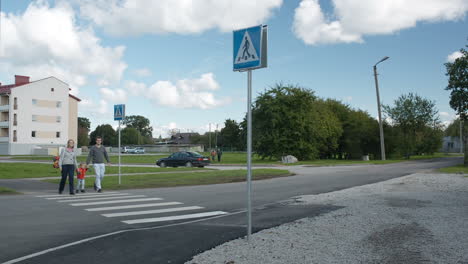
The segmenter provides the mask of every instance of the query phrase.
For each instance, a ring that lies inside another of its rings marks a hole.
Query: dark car
[[[169,166],[174,167],[182,166],[189,167],[202,167],[206,166],[210,164],[210,161],[208,157],[203,156],[200,154],[196,152],[187,152],[183,151],[185,152],[177,152],[172,154],[168,157],[166,158],[162,158],[157,161],[156,164],[157,165],[161,167],[167,167]]]

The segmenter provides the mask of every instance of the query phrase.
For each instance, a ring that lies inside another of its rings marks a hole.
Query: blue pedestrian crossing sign
[[[233,31],[233,71],[243,71],[267,67],[267,25],[260,25],[258,26],[252,27],[239,30]]]
[[[119,120],[123,120],[123,119],[125,116],[125,106],[124,104],[120,104],[118,105],[114,105],[114,119],[115,121]]]

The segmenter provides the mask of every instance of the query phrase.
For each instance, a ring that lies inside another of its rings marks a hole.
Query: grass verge
[[[23,163],[2,163],[1,165],[2,169],[0,171],[0,179],[10,179],[29,178],[52,177],[60,177],[60,170],[52,167],[52,164],[45,164]],[[159,172],[187,171],[208,170],[214,170],[207,168],[170,168],[148,167],[121,167],[121,173],[136,173]],[[106,169],[106,174],[114,174],[118,173],[118,167],[109,167],[109,165]],[[90,175],[94,174],[94,170],[91,168],[87,174]]]
[[[408,159],[398,158],[393,159],[388,159],[384,161],[380,160],[372,160],[368,161],[356,160],[347,160],[329,159],[323,160],[301,161],[290,165],[305,165],[328,166],[338,165],[357,164],[387,164],[408,161]],[[213,165],[245,165],[247,162],[247,156],[245,152],[229,152],[227,153],[223,153],[221,157],[221,162],[218,162],[216,157],[215,161],[211,161]],[[166,155],[128,155],[122,156],[121,163],[128,164],[154,164],[159,158],[166,157]],[[259,165],[284,165],[279,161],[275,160],[263,159],[259,156],[253,153],[252,158],[252,163]],[[460,156],[458,155],[451,155],[444,153],[436,153],[432,155],[411,156],[409,160],[415,160]],[[23,157],[19,156],[16,156],[11,159],[34,160],[44,160],[49,161],[52,165],[52,156]],[[114,164],[118,163],[118,156],[110,156],[111,162]],[[86,161],[86,156],[79,156],[77,161]],[[209,156],[209,153],[201,153],[205,156]]]
[[[466,167],[462,164],[460,165],[443,168],[438,169],[439,172],[448,173],[455,173],[464,174],[468,174],[468,167]]]
[[[22,194],[14,190],[9,188],[3,187],[0,186],[0,195],[7,195],[18,194]]]
[[[142,155],[137,154],[133,155],[125,155],[121,156],[121,163],[122,163],[131,164],[129,163],[138,164],[155,164],[157,160],[163,157],[166,157],[166,155]],[[33,157],[29,156],[28,157],[20,156],[15,156],[11,158],[13,159],[26,160],[39,160],[50,161],[52,164],[52,160],[53,156],[37,156]],[[111,155],[110,157],[111,163],[117,164],[118,162],[118,156]],[[77,157],[78,162],[86,162],[86,160],[87,156],[83,155]]]
[[[150,188],[173,187],[179,186],[202,185],[216,184],[238,182],[242,182],[246,180],[247,170],[228,170],[224,171],[200,172],[184,173],[180,173],[145,175],[137,175],[125,176],[121,178],[122,184],[118,185],[118,177],[105,177],[103,181],[103,189],[108,190],[134,189],[145,188]],[[254,169],[252,172],[252,180],[258,180],[269,179],[273,178],[290,176],[295,175],[287,170],[269,169]],[[94,181],[89,179],[86,183],[86,188],[91,189]],[[58,184],[60,180],[43,180],[47,182]]]

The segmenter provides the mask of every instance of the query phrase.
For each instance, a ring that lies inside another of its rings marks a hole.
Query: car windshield
[[[204,157],[202,155],[196,152],[188,152],[191,156],[196,157]]]

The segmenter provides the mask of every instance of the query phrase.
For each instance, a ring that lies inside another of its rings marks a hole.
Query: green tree
[[[458,119],[453,120],[444,131],[444,135],[447,136],[456,137],[460,137],[460,118],[456,118]],[[467,130],[468,128],[468,122],[462,122],[462,132]]]
[[[438,112],[435,106],[435,102],[429,100],[412,93],[407,94],[409,95],[403,95],[394,101],[395,106],[391,107],[387,105],[383,106],[385,113],[391,118],[393,123],[400,133],[399,149],[401,154],[408,158],[413,154],[432,153],[441,147],[442,141],[442,134],[437,132],[441,131],[441,123],[439,119]],[[429,136],[436,142],[429,148],[421,146],[427,143],[427,142],[424,138]]]
[[[118,144],[117,139],[118,141],[118,136],[112,126],[108,124],[103,124],[105,125],[100,125],[96,127],[96,128],[92,133],[91,131],[90,137],[91,145],[94,145],[96,142],[96,137],[98,136],[102,137],[103,141],[103,144],[107,146],[114,146]]]
[[[87,146],[89,145],[89,136],[88,136],[90,128],[90,124],[91,124],[88,118],[80,117],[78,117],[78,141],[77,145],[78,147]]]
[[[295,156],[301,160],[312,159],[326,156],[337,147],[337,142],[342,132],[338,120],[328,108],[319,106],[319,101],[311,90],[305,89],[297,86],[277,84],[276,86],[258,96],[254,104],[252,111],[253,148],[255,152],[263,158],[280,158],[281,156],[290,154]],[[246,135],[242,131],[240,135]]]
[[[238,150],[240,149],[242,145],[240,144],[241,136],[241,130],[240,126],[235,120],[227,119],[226,121],[225,119],[225,124],[223,129],[221,129],[220,134],[218,141],[220,138],[222,142],[224,147],[230,148],[230,150]]]
[[[89,131],[91,123],[89,119],[84,117],[78,117],[78,126],[80,127],[87,128]]]
[[[152,135],[153,129],[150,125],[150,121],[146,117],[138,115],[133,115],[129,116],[126,116],[122,122],[124,126],[129,127],[137,129],[140,133],[143,138],[144,136],[144,141],[143,143],[147,144],[151,144],[152,142]]]
[[[446,74],[449,78],[448,83],[446,90],[450,90],[450,105],[458,114],[460,118],[464,123],[468,123],[468,51],[464,49],[461,49],[462,57],[458,58],[452,63],[446,63],[445,65],[447,70]],[[464,151],[464,163],[465,167],[468,167],[468,132],[466,129],[463,133]],[[468,45],[465,46],[468,48]]]
[[[364,155],[370,154],[374,157],[380,156],[378,122],[374,119],[366,112],[359,110],[354,110],[348,105],[336,100],[329,99],[325,101],[325,103],[329,109],[333,112],[340,122],[343,130],[341,137],[339,138],[336,156],[340,159],[344,158],[347,159],[359,159]]]
[[[136,128],[130,127],[125,127],[127,128],[123,128],[121,132],[121,144],[124,145],[135,145],[142,144],[143,139],[140,133]]]
[[[204,149],[210,151],[208,150],[210,145],[209,143],[210,135],[210,133],[211,133],[211,147],[214,148],[215,146],[215,132],[206,132],[207,133],[205,133],[201,135],[197,133],[192,134],[190,137],[190,143],[193,144],[200,144],[204,146]]]

